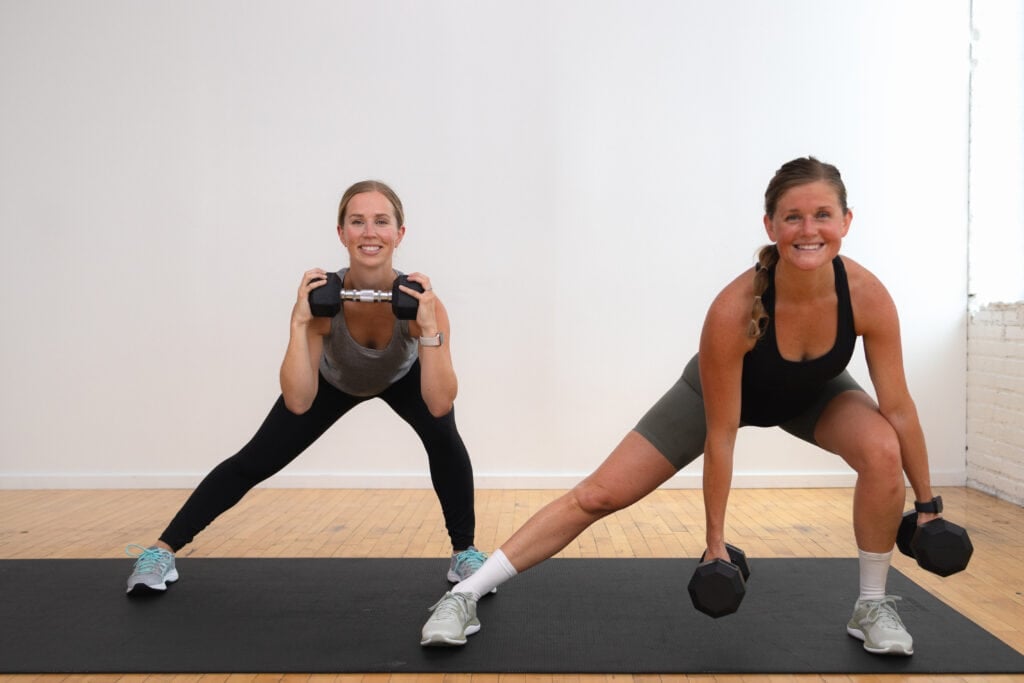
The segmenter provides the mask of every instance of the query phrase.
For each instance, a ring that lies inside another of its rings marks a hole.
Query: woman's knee
[[[815,432],[815,440],[823,447],[842,456],[860,476],[869,476],[876,480],[902,483],[902,460],[899,439],[895,429],[879,411],[873,400],[862,392],[848,391],[834,398],[819,419]]]
[[[243,450],[219,464],[210,474],[224,481],[250,488],[269,478],[282,469],[283,465],[267,457],[262,457],[248,449]]]
[[[903,487],[903,475],[901,451],[899,440],[895,430],[886,425],[864,435],[861,449],[859,474],[869,476],[880,482],[887,482],[895,487]]]
[[[587,515],[598,518],[622,509],[625,505],[621,497],[607,487],[595,482],[588,478],[576,485],[570,492],[575,505]]]

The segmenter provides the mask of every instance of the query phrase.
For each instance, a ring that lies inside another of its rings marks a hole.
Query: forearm
[[[431,414],[436,417],[440,417],[450,412],[457,394],[458,384],[456,376],[448,349],[443,346],[439,347],[419,346],[419,358],[421,369],[421,394]],[[449,343],[446,339],[444,344]]]
[[[429,281],[421,274],[413,274],[418,280],[424,281],[425,291],[414,295],[420,300],[415,327],[410,328],[412,333],[423,338],[434,338],[441,334],[442,339],[440,346],[425,346],[421,344],[418,351],[421,370],[421,395],[431,414],[437,418],[449,413],[452,409],[457,392],[458,384],[452,361],[450,347],[451,342],[450,325],[446,310],[429,286]]]
[[[730,491],[733,466],[733,449],[731,444],[713,444],[710,439],[706,442],[703,471],[703,491],[706,520],[706,539],[709,548],[725,542],[725,524],[727,504]]]
[[[931,488],[929,464],[924,434],[915,411],[910,411],[886,416],[896,431],[900,444],[903,470],[914,491],[915,499],[922,502],[930,501],[934,495]]]
[[[311,355],[308,332],[305,325],[293,323],[285,356],[280,369],[280,385],[285,404],[291,412],[298,414],[304,413],[312,404],[318,389],[318,369],[311,360]]]

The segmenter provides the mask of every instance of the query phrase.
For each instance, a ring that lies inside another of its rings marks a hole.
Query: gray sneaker
[[[902,598],[894,596],[887,596],[880,600],[858,600],[851,618],[847,626],[848,634],[864,642],[864,649],[871,653],[908,656],[913,654],[913,640],[896,612],[895,602]]]
[[[472,576],[482,565],[487,558],[486,554],[480,551],[475,546],[470,546],[467,549],[457,553],[453,553],[447,576],[448,581],[452,583],[458,583]]]
[[[447,646],[464,645],[467,641],[467,636],[477,633],[481,626],[476,616],[476,601],[468,594],[446,592],[444,596],[430,608],[432,614],[422,629],[421,646]]]
[[[176,570],[174,554],[168,551],[154,546],[147,548],[133,544],[126,547],[126,554],[137,558],[132,572],[127,581],[127,594],[137,594],[155,591],[165,591],[168,584],[178,580],[179,576]]]

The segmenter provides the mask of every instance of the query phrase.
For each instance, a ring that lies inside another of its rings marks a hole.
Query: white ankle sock
[[[860,577],[860,600],[879,600],[884,598],[886,594],[886,584],[888,572],[891,563],[892,551],[885,553],[874,553],[858,550]]]
[[[518,573],[501,550],[497,548],[473,575],[452,587],[451,592],[467,593],[471,594],[474,600],[479,600],[481,596],[490,592],[509,579],[513,578]]]

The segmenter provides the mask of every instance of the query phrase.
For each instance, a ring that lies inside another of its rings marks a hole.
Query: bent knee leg
[[[575,486],[571,493],[575,505],[587,515],[597,518],[607,515],[623,508],[626,504],[620,497],[606,487],[593,482],[589,479],[586,479]]]
[[[875,402],[862,392],[849,391],[834,398],[821,416],[815,428],[815,437],[819,445],[834,453],[838,454],[860,475],[865,475],[882,480],[902,481],[902,461],[900,443],[895,429],[879,411]]]
[[[857,448],[858,452],[851,464],[857,472],[859,477],[871,482],[878,495],[900,496],[905,488],[900,443],[894,430],[886,424],[886,427],[864,436]]]

